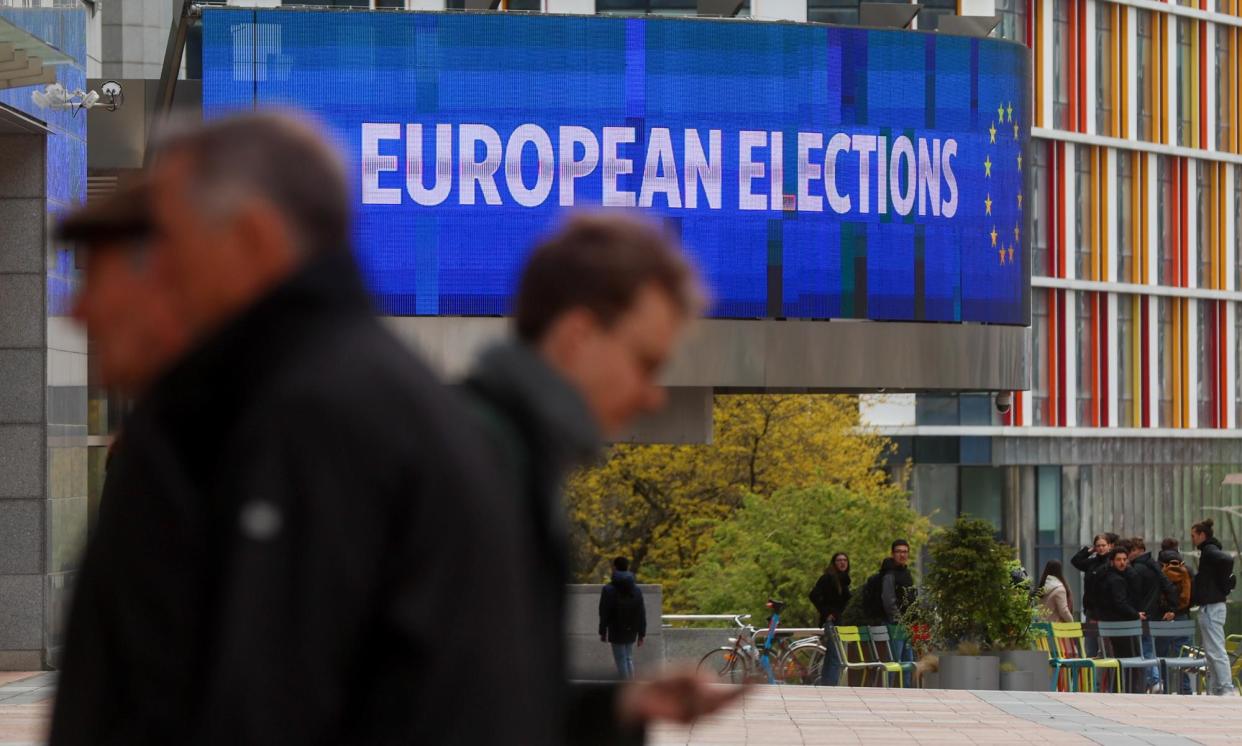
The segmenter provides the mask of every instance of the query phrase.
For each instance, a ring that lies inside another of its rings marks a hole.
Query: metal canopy
[[[1001,20],[999,16],[953,16],[948,15],[940,17],[938,30],[943,33],[983,37],[988,36]]]
[[[4,18],[0,18],[0,89],[48,84],[56,81],[54,66],[73,62],[72,58]]]

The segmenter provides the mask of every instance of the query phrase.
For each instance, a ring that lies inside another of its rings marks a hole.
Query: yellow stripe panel
[[[1129,137],[1128,125],[1129,90],[1128,81],[1128,36],[1127,32],[1128,16],[1128,8],[1113,5],[1113,25],[1115,37],[1112,41],[1113,48],[1117,51],[1116,59],[1118,63],[1115,79],[1120,81],[1120,86],[1114,85],[1114,89],[1118,89],[1119,104],[1114,107],[1114,133],[1123,138]]]

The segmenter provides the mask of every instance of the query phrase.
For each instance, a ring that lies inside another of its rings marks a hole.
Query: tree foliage
[[[1025,649],[1029,644],[1033,610],[1029,579],[1015,583],[1011,573],[1017,564],[1015,548],[996,540],[994,526],[987,521],[962,515],[953,525],[936,531],[928,544],[929,565],[917,601],[902,620],[908,623],[928,625],[933,645],[943,650],[955,650],[964,643],[986,649]]]
[[[577,577],[584,582],[597,582],[606,575],[608,561],[617,554],[628,555],[644,580],[663,583],[668,608],[687,608],[679,585],[712,542],[713,529],[739,509],[748,494],[767,498],[781,489],[826,484],[864,493],[895,491],[882,467],[893,445],[886,438],[858,430],[857,398],[849,396],[799,394],[795,395],[722,395],[715,397],[713,443],[705,445],[618,445],[611,449],[602,465],[576,474],[566,486]],[[829,548],[821,546],[802,560],[809,566],[825,565]]]

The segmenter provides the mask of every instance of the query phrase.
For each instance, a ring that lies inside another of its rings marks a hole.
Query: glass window
[[[1215,362],[1213,352],[1215,348],[1214,340],[1216,332],[1216,305],[1214,301],[1201,300],[1196,303],[1197,307],[1198,351],[1198,426],[1203,427],[1216,427],[1216,414],[1214,405],[1215,399]]]
[[[1068,33],[1069,11],[1068,0],[1053,0],[1053,127],[1063,129],[1068,128],[1069,83],[1068,58],[1070,51]]]
[[[1234,166],[1234,189],[1235,247],[1238,236],[1242,236],[1242,166]],[[1235,279],[1234,290],[1242,290],[1242,251],[1237,251],[1235,258]],[[1242,347],[1242,337],[1239,337],[1239,347]],[[1242,378],[1242,369],[1239,369],[1239,378]],[[1242,312],[1238,315],[1242,318]],[[1242,420],[1238,420],[1241,425]]]
[[[1048,275],[1048,250],[1049,246],[1048,233],[1049,227],[1046,223],[1047,215],[1048,183],[1048,171],[1047,166],[1048,150],[1054,143],[1037,141],[1033,145],[1032,149],[1034,160],[1033,187],[1034,193],[1032,221],[1033,219],[1033,257],[1032,274],[1038,276]]]
[[[1041,573],[1048,560],[1064,561],[1061,543],[1061,468],[1054,466],[1039,466],[1037,470],[1037,485],[1036,518],[1037,527],[1036,542],[1036,553],[1037,565],[1034,572]]]
[[[1158,271],[1157,282],[1162,285],[1169,285],[1173,283],[1174,252],[1172,226],[1173,226],[1172,211],[1175,207],[1171,199],[1172,165],[1168,156],[1158,156],[1157,161],[1157,203]]]
[[[957,0],[921,0],[922,10],[917,17],[917,29],[925,31],[933,31],[938,28],[940,18],[945,15],[955,15],[957,11]]]
[[[281,4],[285,6],[313,6],[343,8],[353,8],[368,9],[370,6],[369,0],[281,0]]]
[[[1047,363],[1049,358],[1048,341],[1048,310],[1049,296],[1053,291],[1049,289],[1033,289],[1032,294],[1032,356],[1033,376],[1031,425],[1043,425],[1048,423],[1047,413],[1049,390]]]
[[[1214,164],[1204,161],[1191,162],[1196,171],[1198,220],[1198,235],[1191,238],[1197,243],[1198,272],[1197,287],[1205,288],[1215,287],[1216,281],[1213,276],[1211,231],[1212,225],[1210,208],[1214,203],[1215,197],[1212,193],[1208,170],[1214,168]]]
[[[1077,371],[1077,425],[1083,427],[1089,427],[1094,425],[1093,377],[1094,373],[1092,346],[1094,342],[1093,335],[1093,323],[1092,300],[1095,294],[1080,291],[1074,293],[1076,309]]]
[[[1115,7],[1112,3],[1101,2],[1096,4],[1096,71],[1097,75],[1096,96],[1096,106],[1097,130],[1099,134],[1107,136],[1116,135],[1112,130],[1112,75],[1113,62],[1111,52],[1112,24],[1112,14]]]
[[[1193,59],[1191,54],[1192,21],[1179,17],[1176,21],[1177,35],[1177,73],[1178,77],[1177,118],[1177,142],[1186,146],[1191,145],[1194,138],[1191,122],[1192,102],[1191,104]]]
[[[1233,92],[1229,82],[1228,70],[1233,62],[1229,53],[1230,40],[1230,34],[1225,31],[1225,27],[1218,27],[1216,34],[1216,56],[1217,146],[1217,150],[1232,150],[1229,146],[1230,140],[1229,113],[1231,109]]]
[[[1091,239],[1091,208],[1095,199],[1091,189],[1090,170],[1090,162],[1093,148],[1079,144],[1074,150],[1075,156],[1076,191],[1075,214],[1075,243],[1076,271],[1078,279],[1100,279],[1095,276],[1093,261],[1095,257]]]
[[[1153,140],[1152,126],[1153,122],[1152,115],[1153,104],[1151,87],[1153,38],[1154,38],[1152,12],[1142,9],[1134,9],[1137,16],[1137,76],[1136,85],[1137,91],[1139,139]]]
[[[1118,399],[1118,427],[1138,427],[1141,420],[1134,415],[1135,393],[1141,389],[1136,380],[1140,372],[1140,362],[1137,356],[1140,348],[1135,339],[1136,326],[1133,320],[1138,314],[1134,304],[1139,300],[1134,296],[1119,295],[1117,305],[1118,362],[1117,377]]]
[[[957,396],[921,394],[916,396],[916,425],[955,425],[959,424]]]
[[[1118,281],[1128,283],[1134,281],[1133,262],[1135,236],[1132,227],[1132,188],[1131,167],[1133,154],[1122,151],[1114,151],[1117,164],[1117,207],[1116,211],[1119,260],[1119,272]]]
[[[995,424],[995,410],[992,396],[985,394],[963,394],[958,397],[959,403],[959,420],[961,425],[990,425]]]
[[[1002,38],[1021,43],[1026,43],[1026,11],[1025,0],[997,0],[995,4],[996,12],[1000,17],[1001,22],[993,32]]]
[[[1167,297],[1157,298],[1158,314],[1159,385],[1159,393],[1158,426],[1169,427],[1173,426],[1173,362],[1176,352],[1173,348],[1173,326],[1172,299]]]
[[[990,521],[999,533],[1003,527],[1003,506],[1004,476],[1001,469],[993,467],[962,466],[960,472],[960,494],[959,513]]]
[[[844,25],[857,25],[859,21],[859,0],[808,0],[808,20],[812,22],[830,23]]]

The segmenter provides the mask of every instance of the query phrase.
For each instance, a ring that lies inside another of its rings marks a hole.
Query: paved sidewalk
[[[46,731],[52,698],[54,694],[55,674],[46,672],[0,672],[0,746],[34,746],[46,740]]]
[[[1242,743],[1242,698],[1224,698],[1139,695],[981,692],[860,688],[762,687],[749,691],[740,707],[689,727],[662,727],[654,731],[651,746],[729,746],[783,744],[1043,744],[1165,745]]]

